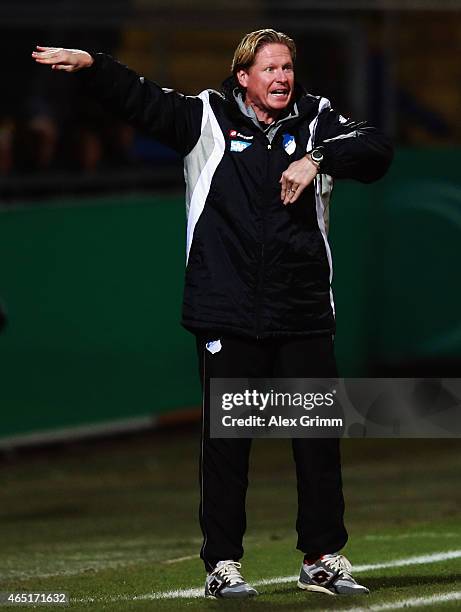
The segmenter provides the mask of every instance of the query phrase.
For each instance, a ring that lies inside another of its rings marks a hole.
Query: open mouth
[[[279,88],[271,91],[270,90],[270,95],[274,97],[282,99],[288,97],[289,93],[290,93],[289,89]]]

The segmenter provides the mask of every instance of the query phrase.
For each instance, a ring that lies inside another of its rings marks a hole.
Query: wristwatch
[[[315,148],[309,152],[310,157],[313,162],[319,167],[324,158],[323,152],[321,148]]]

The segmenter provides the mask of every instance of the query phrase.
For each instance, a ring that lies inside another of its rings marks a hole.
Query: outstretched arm
[[[84,79],[86,90],[102,103],[104,107],[166,145],[172,147],[184,156],[192,150],[200,136],[203,107],[202,101],[199,97],[187,96],[170,89],[164,89],[154,82],[146,79],[108,55],[101,53],[92,55],[82,50],[45,47],[38,47],[32,55],[37,63],[49,65],[54,69],[69,72],[81,71],[79,77]]]

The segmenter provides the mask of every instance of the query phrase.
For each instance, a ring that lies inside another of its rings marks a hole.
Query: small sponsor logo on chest
[[[231,140],[230,145],[230,151],[235,152],[241,152],[252,145],[254,143],[248,142],[246,142],[238,140]]]
[[[229,137],[232,139],[237,138],[243,140],[253,140],[254,136],[252,135],[246,135],[239,132],[233,129],[229,130]]]

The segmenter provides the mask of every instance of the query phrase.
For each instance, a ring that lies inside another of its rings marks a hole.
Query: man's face
[[[237,72],[237,78],[240,85],[246,89],[245,103],[252,106],[260,120],[264,120],[264,117],[275,119],[283,109],[288,106],[292,98],[294,87],[294,74],[292,58],[288,47],[279,43],[270,43],[258,50],[253,65],[247,70],[241,70]]]

